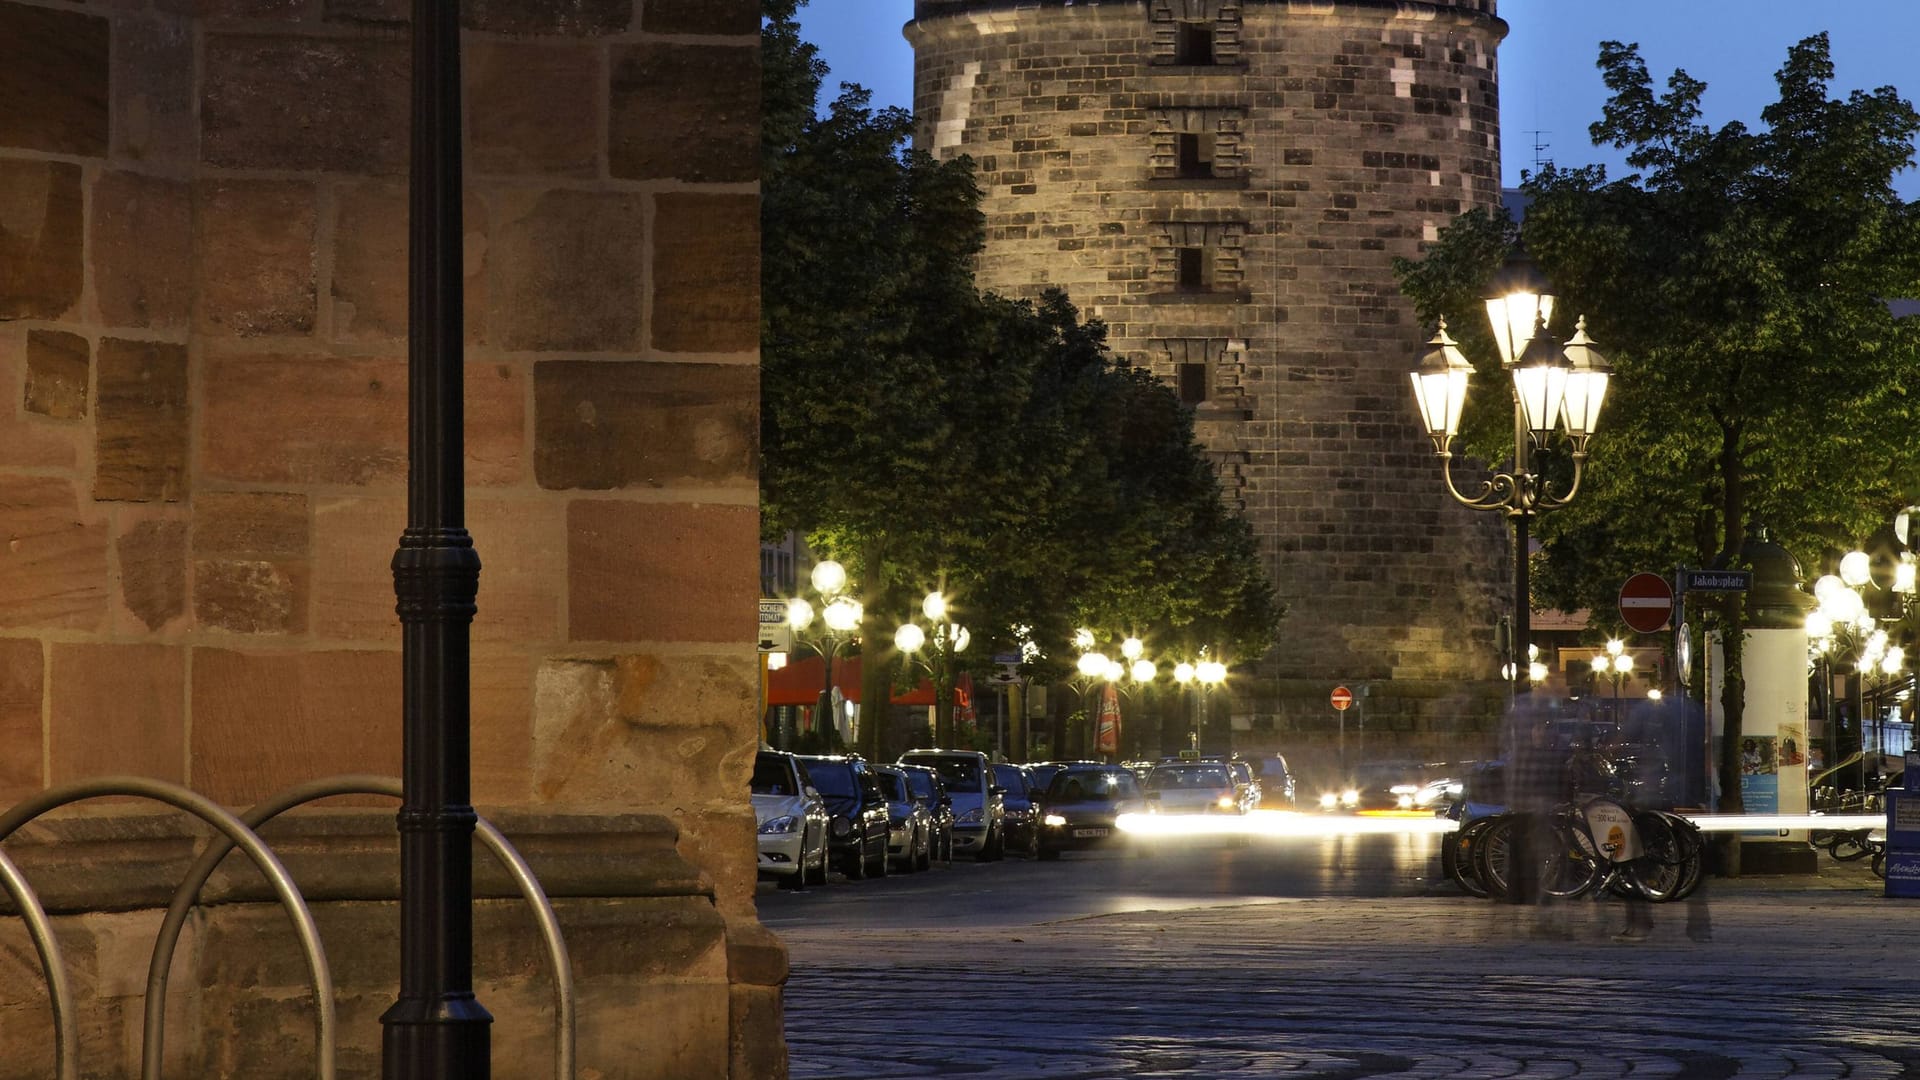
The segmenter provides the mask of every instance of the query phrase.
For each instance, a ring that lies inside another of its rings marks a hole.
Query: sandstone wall
[[[0,0],[0,526],[0,805],[73,778],[125,772],[177,781],[234,806],[317,775],[400,770],[400,634],[388,564],[405,521],[408,53],[405,0],[120,0],[108,5]],[[473,632],[473,789],[478,806],[660,815],[673,824],[705,905],[751,936],[755,837],[745,789],[756,733],[758,8],[748,0],[467,0],[465,15],[468,525],[484,565]],[[778,1050],[777,996],[764,986],[750,1010]]]
[[[1085,5],[923,0],[906,32],[916,51],[915,103],[921,145],[942,157],[972,155],[985,193],[988,239],[979,267],[983,286],[1020,296],[1058,285],[1087,313],[1108,322],[1114,351],[1184,387],[1227,492],[1253,523],[1288,615],[1257,680],[1241,680],[1234,717],[1239,729],[1331,732],[1325,693],[1336,683],[1374,682],[1386,697],[1407,685],[1420,723],[1468,722],[1480,709],[1470,695],[1436,695],[1432,686],[1493,676],[1493,619],[1510,605],[1510,546],[1499,518],[1458,508],[1444,492],[1430,444],[1416,424],[1407,377],[1430,334],[1395,288],[1391,258],[1414,255],[1459,211],[1496,205],[1499,179],[1495,48],[1505,29],[1489,0],[1425,3],[1163,0]]]

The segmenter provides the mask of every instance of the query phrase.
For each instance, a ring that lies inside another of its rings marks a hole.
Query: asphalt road
[[[791,1075],[804,1078],[983,1077],[1338,1080],[1484,1077],[1877,1078],[1920,1076],[1913,1003],[1920,1000],[1920,901],[1885,900],[1863,865],[1823,863],[1819,877],[1709,880],[1695,903],[1630,907],[1618,899],[1587,899],[1531,909],[1464,897],[1437,876],[1437,838],[1374,836],[1184,846],[1142,859],[1120,854],[1070,855],[1060,863],[1009,861],[760,897],[761,917],[789,943],[791,970],[786,999]]]
[[[1059,861],[1035,862],[1011,857],[998,863],[977,864],[962,856],[950,870],[937,863],[931,871],[856,882],[841,882],[795,894],[760,891],[761,920],[773,929],[1022,925],[1126,912],[1267,901],[1287,898],[1416,896],[1453,886],[1439,879],[1437,835],[1366,835],[1310,841],[1257,838],[1243,848],[1220,838],[1161,843],[1150,856],[1136,856],[1120,851],[1068,852]]]

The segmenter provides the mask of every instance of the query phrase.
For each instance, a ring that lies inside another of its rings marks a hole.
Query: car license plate
[[[1091,838],[1104,837],[1109,834],[1109,830],[1105,828],[1082,828],[1073,830],[1073,836],[1077,838]]]

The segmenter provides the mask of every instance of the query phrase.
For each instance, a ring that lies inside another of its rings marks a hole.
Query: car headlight
[[[787,815],[772,818],[761,824],[758,830],[759,834],[780,834],[791,833],[800,827],[801,820],[798,816]]]
[[[964,824],[978,824],[983,820],[984,812],[983,808],[971,808],[961,813],[957,818],[957,823]]]
[[[1217,808],[1225,810],[1234,808],[1237,804],[1235,799],[1231,796],[1223,796],[1217,799],[1216,804]]]
[[[1359,798],[1359,794],[1357,790],[1350,789],[1343,792],[1341,796],[1341,802],[1345,805],[1350,807],[1357,805]]]
[[[1322,793],[1319,799],[1320,806],[1324,809],[1334,809],[1338,804],[1338,797],[1332,792]]]
[[[1399,794],[1396,801],[1398,809],[1412,809],[1414,804],[1414,799],[1412,795],[1408,794]]]
[[[1043,821],[1044,825],[1051,827],[1064,827],[1067,823],[1064,817],[1057,814],[1049,813],[1044,816]]]
[[[831,823],[832,834],[837,837],[844,837],[850,834],[852,826],[851,820],[843,816],[833,816]]]

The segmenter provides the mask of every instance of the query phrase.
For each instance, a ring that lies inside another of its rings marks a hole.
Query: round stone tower
[[[1507,29],[1488,0],[921,0],[904,32],[916,50],[915,101],[920,146],[942,158],[972,155],[983,191],[988,238],[978,271],[982,288],[1026,297],[1056,286],[1110,327],[1114,352],[1164,377],[1188,403],[1228,496],[1255,525],[1287,613],[1277,644],[1234,700],[1238,745],[1332,739],[1327,690],[1336,683],[1366,686],[1367,727],[1397,730],[1402,749],[1437,749],[1457,736],[1462,719],[1489,711],[1465,686],[1497,678],[1494,623],[1511,605],[1511,547],[1500,518],[1453,504],[1413,410],[1407,375],[1428,337],[1390,271],[1394,256],[1413,257],[1458,212],[1499,202],[1496,48]]]

